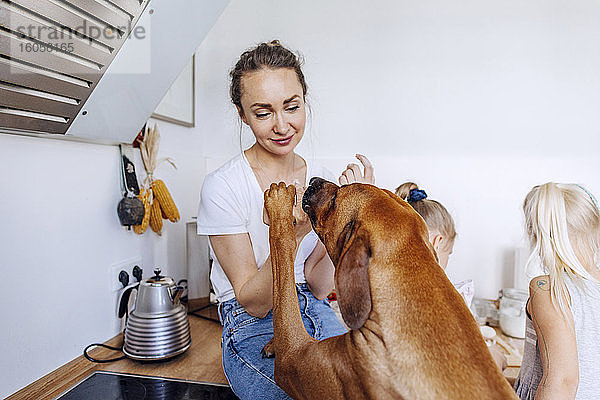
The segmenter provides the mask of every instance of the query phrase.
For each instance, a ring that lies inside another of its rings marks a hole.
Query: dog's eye
[[[342,230],[339,235],[337,239],[337,243],[336,248],[338,248],[341,253],[352,236],[357,228],[357,224],[355,219],[353,219],[347,223]],[[339,259],[339,254],[338,257]]]
[[[353,234],[355,230],[356,226],[356,220],[354,219],[350,220],[345,226],[343,230],[343,232],[345,235],[345,241],[347,241]]]

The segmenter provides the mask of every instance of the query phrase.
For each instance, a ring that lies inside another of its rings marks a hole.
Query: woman
[[[600,211],[594,197],[582,185],[551,183],[533,187],[526,197],[523,206],[527,233],[532,253],[530,260],[541,261],[543,273],[531,280],[529,287],[530,296],[526,307],[527,313],[525,347],[520,373],[515,385],[518,396],[526,400],[569,399],[597,399],[600,395],[600,348],[597,342],[600,335],[600,270],[597,263],[600,249]]]
[[[293,151],[304,135],[306,116],[305,100],[307,88],[298,57],[275,40],[258,46],[243,53],[231,72],[230,96],[243,123],[249,126],[257,141],[252,146],[206,177],[202,189],[198,220],[198,233],[208,235],[215,262],[211,274],[211,281],[220,304],[219,311],[223,324],[222,349],[224,371],[235,394],[242,399],[279,399],[288,397],[274,382],[274,359],[263,359],[260,354],[263,347],[273,336],[272,311],[272,269],[269,253],[268,226],[263,222],[264,192],[274,181],[297,185],[298,199],[294,212],[302,213],[300,199],[307,182],[314,176],[332,178],[322,167],[308,162]],[[299,218],[296,227],[297,252],[294,266],[298,298],[304,323],[309,334],[318,340],[344,333],[345,329],[338,320],[325,298],[333,287],[333,265],[321,243],[305,218]],[[356,165],[349,165],[340,178],[340,182],[349,183],[356,181],[373,182],[372,166],[359,157],[365,166],[364,176]]]

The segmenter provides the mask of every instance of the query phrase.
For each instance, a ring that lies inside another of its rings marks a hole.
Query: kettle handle
[[[128,310],[128,305],[130,296],[133,290],[138,288],[140,282],[138,282],[124,288],[121,293],[119,297],[118,303],[118,309],[117,314],[118,318],[123,318],[127,314]]]
[[[172,294],[172,301],[174,306],[178,305],[181,296],[184,290],[185,289],[181,286],[179,285],[177,286],[176,286],[173,293]]]

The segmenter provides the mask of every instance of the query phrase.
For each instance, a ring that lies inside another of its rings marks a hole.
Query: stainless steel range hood
[[[69,138],[105,143],[131,142],[135,137],[226,6],[228,0],[0,0],[0,132]]]

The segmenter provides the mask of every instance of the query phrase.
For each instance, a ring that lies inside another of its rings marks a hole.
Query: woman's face
[[[276,69],[262,69],[244,74],[241,80],[241,87],[242,91],[241,102],[243,110],[238,110],[243,121],[249,125],[256,138],[258,144],[267,151],[276,155],[285,155],[292,151],[300,141],[304,133],[306,118],[305,104],[302,87],[294,70],[287,68],[280,68]]]

